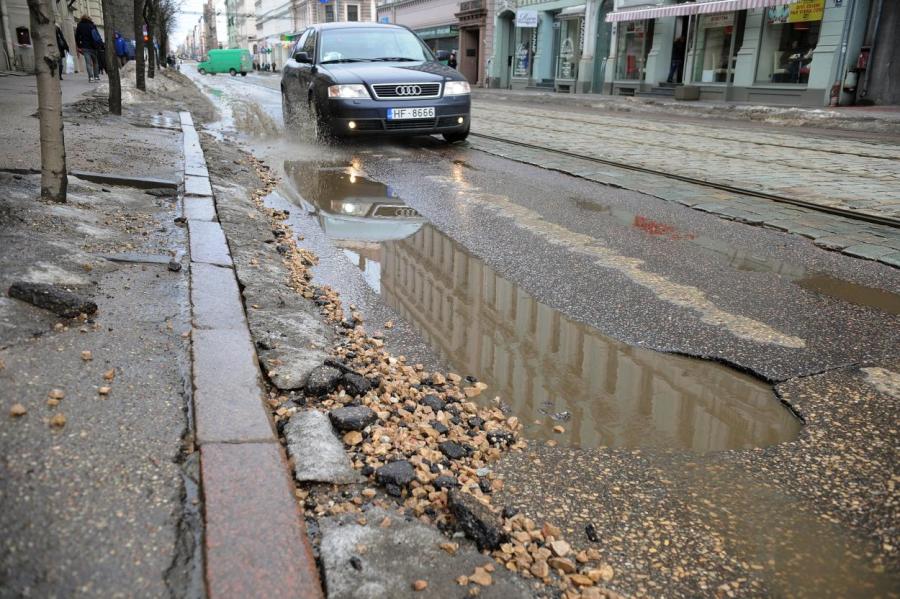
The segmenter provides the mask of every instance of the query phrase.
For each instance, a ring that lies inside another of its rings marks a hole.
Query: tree
[[[157,18],[158,22],[157,29],[159,37],[160,55],[164,60],[169,54],[169,37],[175,25],[175,17],[179,9],[181,4],[179,0],[158,0]]]
[[[152,79],[155,75],[156,53],[154,43],[154,27],[156,16],[157,0],[145,0],[144,5],[144,19],[147,28],[148,52],[147,77]]]
[[[146,91],[146,87],[144,67],[144,37],[143,26],[144,0],[134,0],[134,15],[133,15],[136,45],[135,52],[136,88],[142,91]]]
[[[108,101],[110,114],[122,115],[121,84],[119,70],[119,64],[115,46],[115,32],[111,23],[105,27],[106,65],[107,74],[109,82],[109,96]],[[113,14],[111,4],[111,0],[102,0],[102,8],[104,16]]]
[[[60,53],[56,40],[56,27],[50,0],[27,0],[30,17],[30,25],[35,62],[38,98],[38,105],[41,151],[41,198],[57,202],[66,202],[67,184],[67,173],[62,114],[61,90],[58,71],[61,67]]]

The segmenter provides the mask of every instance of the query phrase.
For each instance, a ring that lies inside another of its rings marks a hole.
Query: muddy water
[[[320,227],[361,271],[369,286],[415,327],[440,355],[459,372],[475,376],[506,401],[524,424],[529,438],[551,439],[577,447],[656,447],[704,452],[766,446],[796,438],[801,423],[776,399],[768,385],[719,364],[632,347],[614,340],[534,299],[425,221],[389,187],[366,178],[355,168],[344,163],[318,166],[297,162],[284,165],[287,177],[315,211]]]

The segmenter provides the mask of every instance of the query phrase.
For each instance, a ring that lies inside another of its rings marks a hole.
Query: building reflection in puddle
[[[535,439],[557,439],[561,443],[581,447],[657,447],[702,452],[764,446],[794,439],[802,425],[776,398],[770,387],[748,376],[712,362],[646,350],[620,343],[534,299],[432,226],[384,185],[370,180],[346,164],[314,168],[308,163],[286,163],[285,169],[306,200],[313,204],[321,228],[362,272],[366,281],[386,302],[413,325],[441,357],[462,374],[470,374],[489,385],[489,398],[499,395],[526,426],[526,436]],[[554,433],[553,427],[563,426],[565,433]]]

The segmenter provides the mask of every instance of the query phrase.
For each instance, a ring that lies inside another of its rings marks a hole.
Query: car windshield
[[[377,61],[393,62],[433,60],[431,54],[415,35],[408,30],[391,28],[348,28],[321,31],[320,58],[321,63],[338,62]]]

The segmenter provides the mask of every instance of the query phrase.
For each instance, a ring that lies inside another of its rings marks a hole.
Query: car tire
[[[444,139],[447,143],[454,143],[461,142],[467,139],[469,132],[469,128],[467,128],[463,131],[459,132],[453,132],[443,133],[442,135]]]
[[[198,72],[202,75],[206,75],[206,70],[201,68]]]
[[[247,72],[242,72],[240,73],[242,77],[246,77],[247,76]]]
[[[313,137],[316,142],[328,143],[334,140],[334,134],[330,126],[320,114],[315,100],[311,98],[309,111],[310,117],[310,124],[312,125]]]
[[[236,69],[232,68],[229,70],[230,75],[233,77],[237,75],[237,73]]]
[[[297,117],[296,112],[284,93],[283,91],[281,95],[282,105],[282,111],[284,124],[286,131],[296,133],[300,131],[301,127]]]

